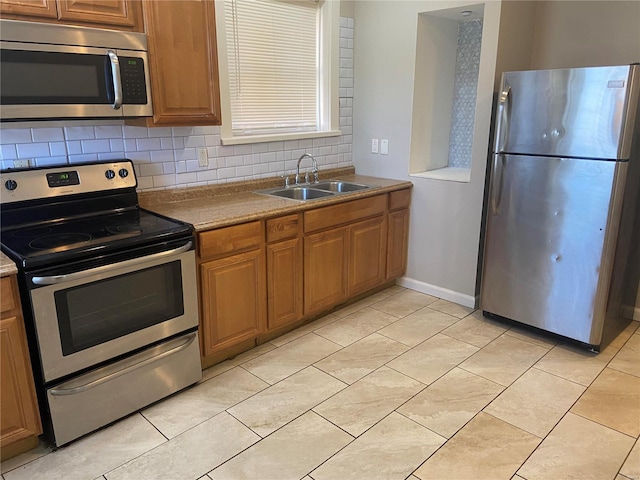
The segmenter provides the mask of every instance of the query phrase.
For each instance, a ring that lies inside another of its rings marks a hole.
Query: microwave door
[[[83,53],[37,50],[21,50],[14,47],[7,48],[3,45],[1,56],[0,80],[2,85],[0,92],[3,119],[57,118],[122,117],[122,88],[120,82],[119,60],[115,52],[110,50],[85,48]]]

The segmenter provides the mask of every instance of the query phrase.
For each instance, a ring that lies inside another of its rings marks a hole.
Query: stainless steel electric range
[[[41,413],[47,438],[58,447],[201,380],[201,368],[197,334],[198,316],[193,226],[141,209],[138,204],[133,164],[128,159],[57,167],[0,171],[1,206],[0,231],[1,248],[18,266],[18,278]]]

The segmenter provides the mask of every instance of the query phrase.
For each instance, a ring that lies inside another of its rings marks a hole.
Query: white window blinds
[[[318,129],[318,3],[311,0],[290,1],[284,0],[225,0],[225,18],[232,128],[234,135],[253,135],[313,131]]]

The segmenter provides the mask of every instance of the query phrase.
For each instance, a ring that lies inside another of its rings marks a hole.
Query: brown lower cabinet
[[[204,322],[204,355],[210,355],[220,350],[256,336],[262,331],[265,305],[264,296],[264,266],[262,250],[253,251],[200,264],[201,284]]]
[[[292,214],[266,220],[265,225],[267,268],[267,330],[273,331],[303,319],[303,244],[301,226],[301,214]]]
[[[406,271],[407,263],[408,241],[409,224],[410,188],[389,193],[387,248],[386,279],[392,279],[402,276]]]
[[[346,227],[341,227],[305,236],[304,279],[305,294],[304,298],[305,314],[314,314],[328,309],[345,301],[349,298],[381,285],[386,279],[385,265],[386,261],[386,244],[387,236],[385,219],[382,214],[372,219],[356,223]]]
[[[25,332],[15,276],[1,278],[0,284],[1,305],[0,322],[0,382],[0,448],[2,461],[36,446],[38,442],[37,437],[42,431]]]
[[[276,329],[301,319],[303,315],[302,268],[303,253],[302,246],[302,239],[295,238],[268,245],[266,248],[267,262],[268,321],[267,326],[269,330]]]
[[[348,250],[349,238],[349,228],[343,227],[319,233],[307,235],[304,240],[304,309],[305,315],[317,313],[330,308],[346,300],[348,295],[347,280],[347,259],[344,253]]]
[[[349,297],[365,292],[385,282],[386,278],[386,263],[387,225],[385,216],[379,216],[372,219],[358,223],[349,227],[350,241],[348,255],[348,293]]]
[[[388,239],[387,262],[387,273],[386,278],[390,279],[399,277],[405,273],[407,264],[407,256],[409,220],[409,209],[403,209],[398,211],[389,213],[388,218]]]
[[[394,192],[306,210],[301,212],[198,233],[198,245],[203,366],[207,366],[250,347],[262,336],[275,336],[352,298],[380,286],[402,274],[406,267],[406,255],[410,190],[406,189],[399,194]]]

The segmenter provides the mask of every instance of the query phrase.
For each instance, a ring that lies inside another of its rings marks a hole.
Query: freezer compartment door
[[[501,130],[498,134],[501,138],[494,150],[515,154],[545,155],[563,157],[609,159],[629,159],[631,140],[638,99],[639,82],[637,66],[623,66],[512,72],[505,73],[502,80],[501,95],[504,112]]]
[[[481,308],[489,312],[593,345],[599,344],[611,269],[609,258],[613,256],[617,227],[611,207],[616,177],[626,174],[626,162],[593,161],[578,159],[495,155],[491,181],[482,279]]]

